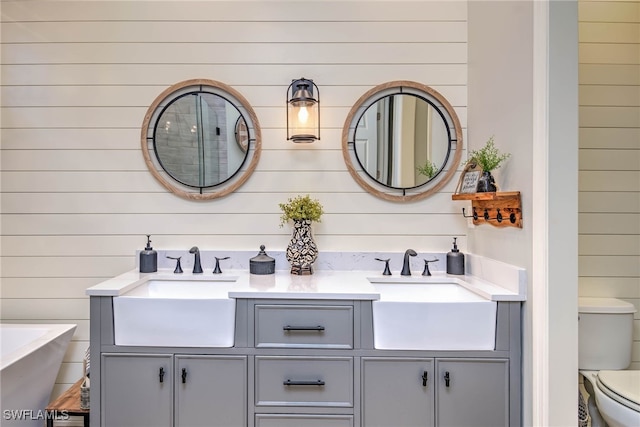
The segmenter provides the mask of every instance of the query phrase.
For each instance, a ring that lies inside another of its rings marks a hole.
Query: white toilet
[[[585,386],[594,396],[599,413],[610,427],[640,427],[640,370],[624,370],[630,365],[633,339],[633,317],[636,310],[632,304],[613,298],[579,298],[579,369],[585,380]]]

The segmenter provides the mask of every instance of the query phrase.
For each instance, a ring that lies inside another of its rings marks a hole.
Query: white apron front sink
[[[214,281],[176,280],[151,280],[140,285],[128,292],[113,299],[115,345],[174,347],[230,347],[234,346],[235,322],[235,299],[228,298],[228,292],[237,278],[231,277],[222,277]]]
[[[380,300],[373,301],[374,348],[378,349],[401,350],[493,350],[495,346],[496,314],[497,307],[496,302],[488,300],[454,283],[434,283],[424,284],[414,282],[410,284],[394,283],[373,285],[380,294]]]

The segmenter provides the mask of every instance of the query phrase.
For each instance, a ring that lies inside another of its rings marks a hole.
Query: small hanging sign
[[[478,182],[480,178],[482,173],[482,169],[476,164],[472,163],[468,163],[465,167],[461,175],[458,185],[456,193],[477,193]]]

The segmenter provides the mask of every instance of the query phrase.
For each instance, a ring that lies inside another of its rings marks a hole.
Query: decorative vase
[[[300,275],[308,275],[313,274],[312,264],[317,258],[318,254],[318,250],[312,236],[311,225],[312,221],[308,220],[294,220],[294,226],[291,240],[286,251],[286,257],[291,265],[291,274]]]
[[[493,177],[490,171],[483,171],[481,176],[478,181],[477,192],[496,192],[497,188]]]

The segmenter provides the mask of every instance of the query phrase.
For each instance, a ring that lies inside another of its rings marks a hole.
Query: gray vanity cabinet
[[[247,367],[246,356],[175,355],[171,354],[104,354],[102,360],[102,426],[107,427],[211,427],[246,426]]]
[[[440,427],[497,427],[509,425],[509,363],[507,359],[436,359],[437,386],[436,395],[436,425]]]
[[[509,402],[508,359],[456,359],[452,358],[420,359],[389,357],[380,358],[362,358],[363,385],[362,396],[362,407],[363,427],[432,427],[492,427],[509,426]]]
[[[110,297],[92,297],[91,348],[92,353],[91,426],[96,427],[460,427],[515,427],[521,425],[521,307],[519,302],[500,302],[497,309],[495,350],[470,351],[410,350],[382,350],[374,348],[373,309],[370,300],[350,300],[238,298],[236,302],[236,329],[234,346],[230,348],[145,347],[115,345],[114,340],[112,303]]]
[[[247,392],[247,362],[244,356],[175,355],[175,427],[186,427],[205,426],[210,427],[247,426],[247,408],[246,400]]]
[[[362,359],[362,425],[368,427],[432,427],[434,422],[434,393],[435,389],[434,372],[434,359],[430,358],[367,357]]]
[[[173,427],[173,356],[169,354],[136,354],[120,353],[118,354],[103,354],[101,370],[101,412],[102,416],[101,425],[105,427],[123,427],[127,426],[146,427]]]
[[[252,302],[250,340],[256,351],[254,362],[254,385],[255,427],[354,427],[354,302],[348,301],[273,301],[269,302],[257,300]]]

